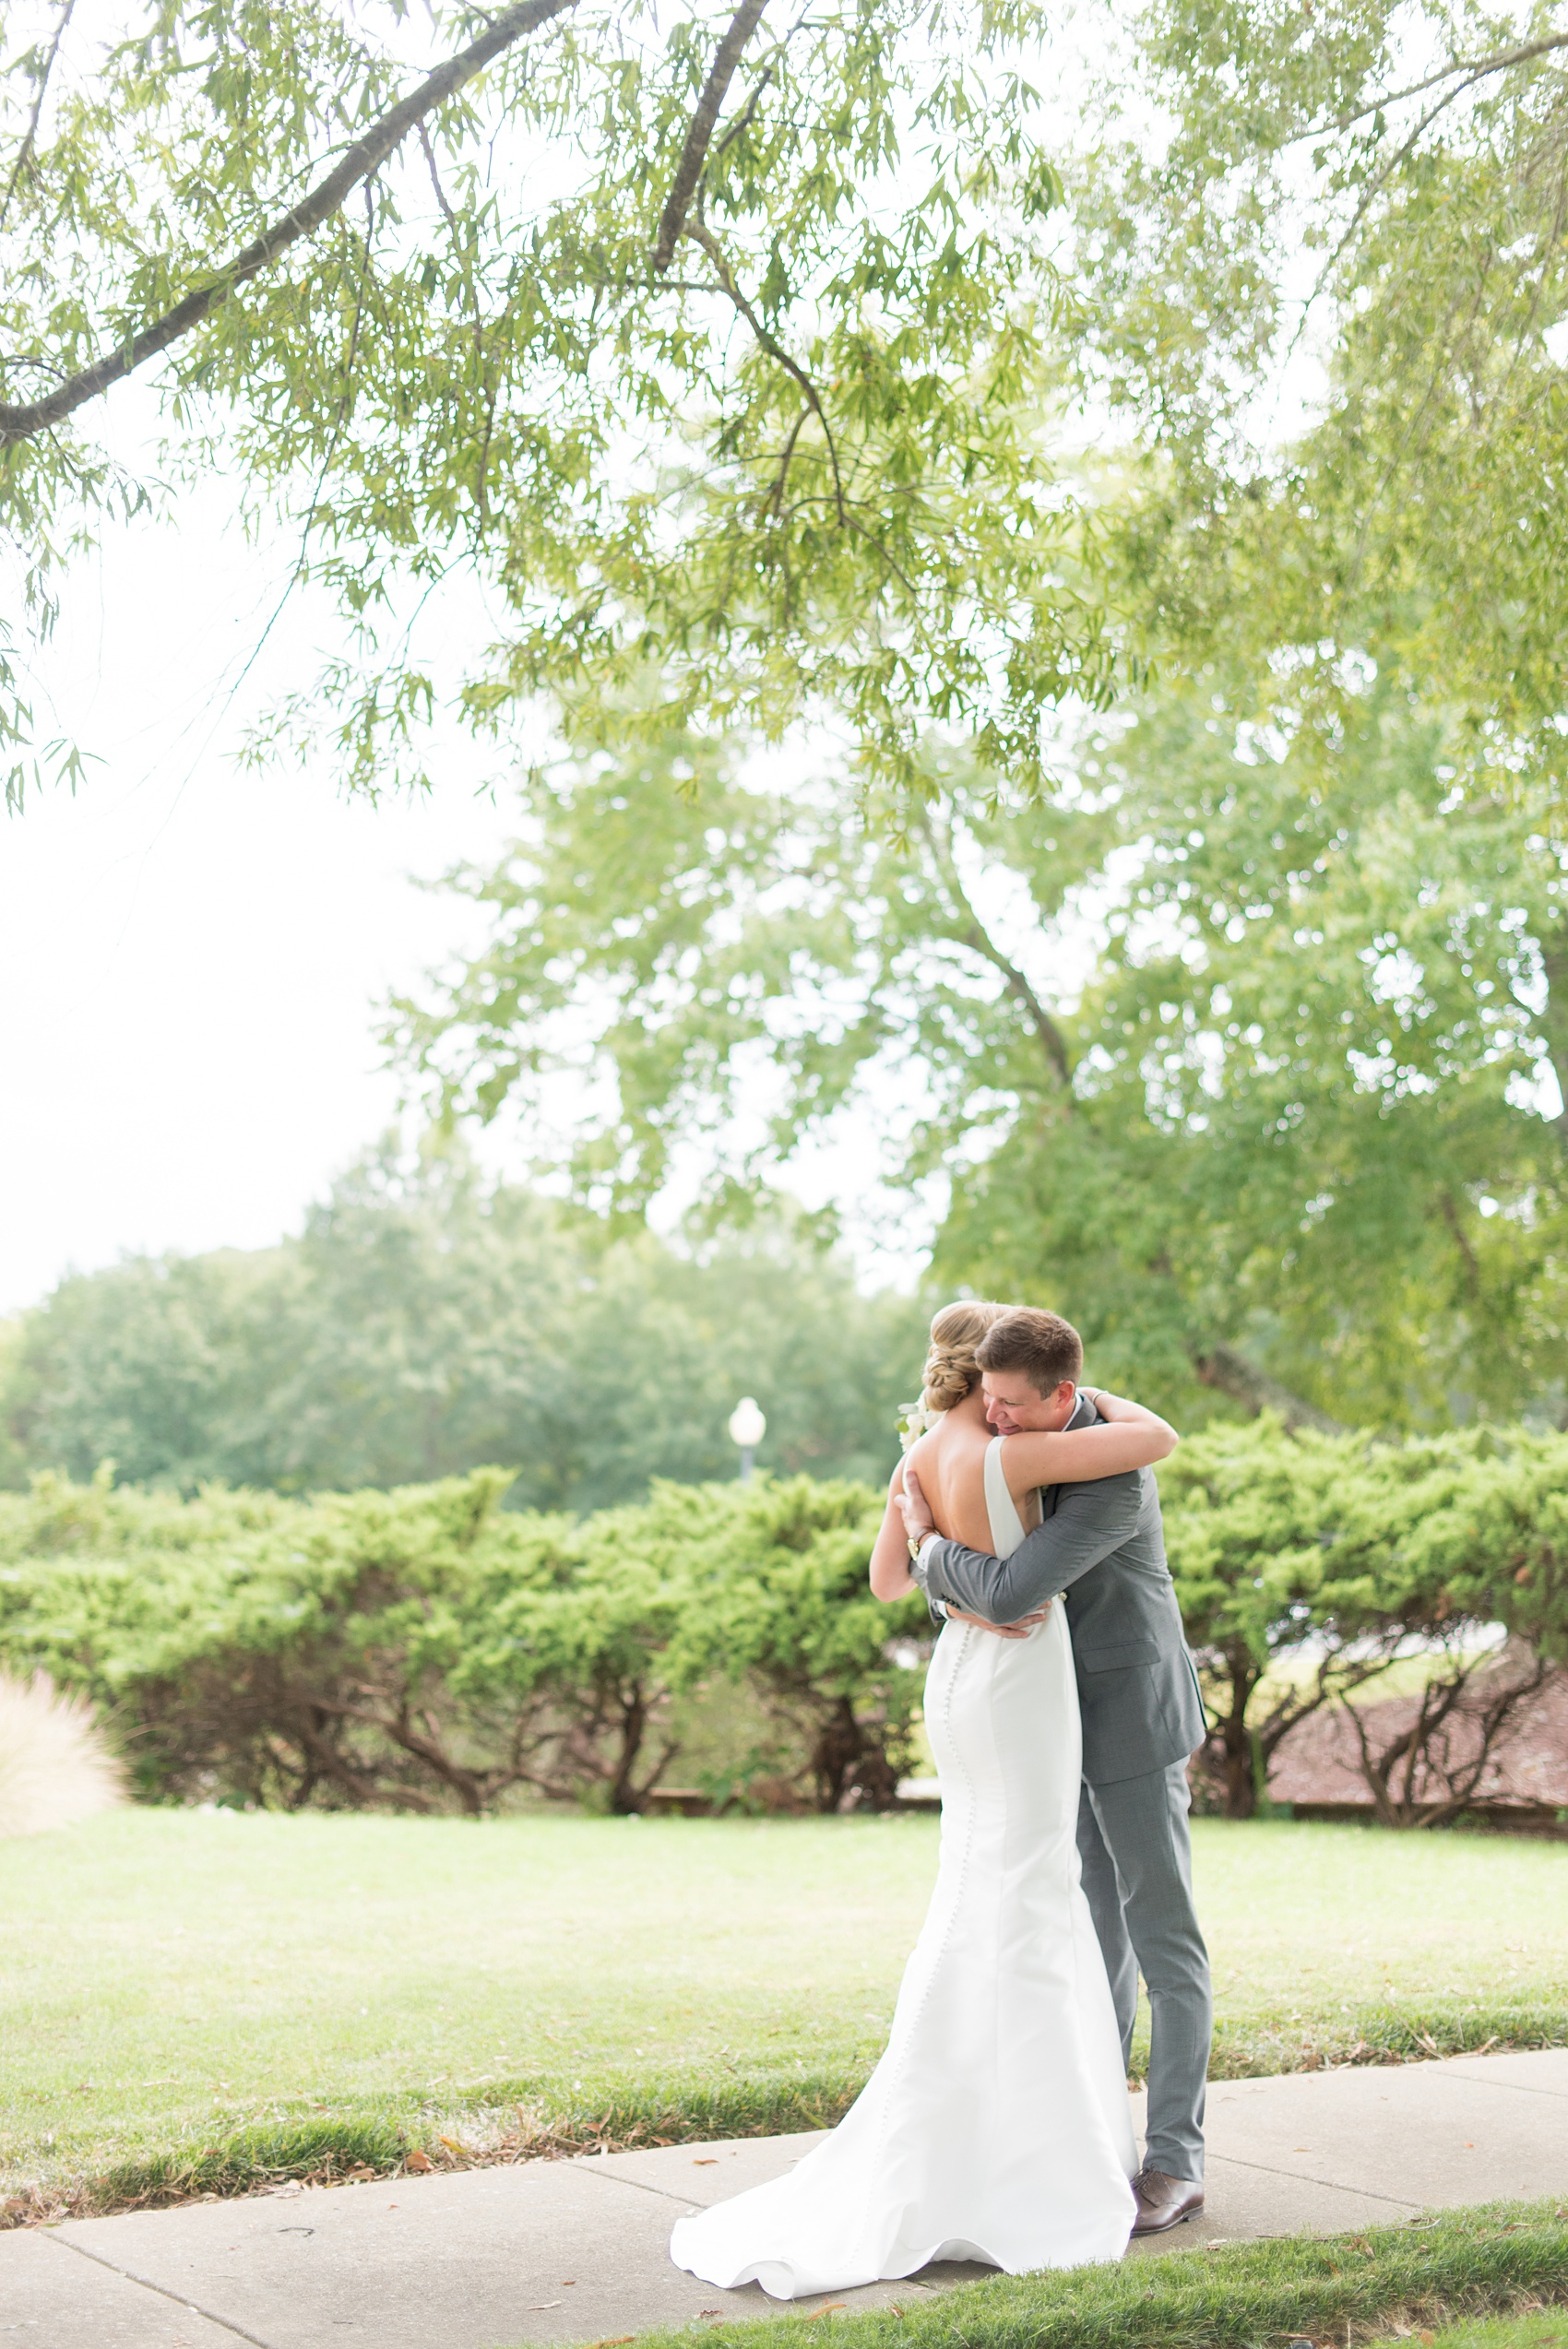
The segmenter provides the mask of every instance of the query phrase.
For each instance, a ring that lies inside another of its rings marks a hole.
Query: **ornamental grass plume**
[[[47,1675],[40,1673],[28,1683],[0,1674],[0,1839],[36,1833],[78,1822],[125,1800],[123,1772],[96,1723],[90,1704],[84,1699],[59,1695]]]

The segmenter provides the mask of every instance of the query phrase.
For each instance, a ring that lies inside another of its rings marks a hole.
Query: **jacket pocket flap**
[[[1151,1636],[1146,1635],[1111,1645],[1081,1649],[1076,1652],[1076,1661],[1086,1672],[1093,1673],[1130,1667],[1141,1664],[1158,1661],[1161,1653],[1158,1642]]]

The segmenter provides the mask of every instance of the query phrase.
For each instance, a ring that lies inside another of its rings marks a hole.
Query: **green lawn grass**
[[[1473,2319],[1440,2328],[1431,2337],[1436,2349],[1562,2349],[1568,2339],[1568,2325],[1563,2309],[1556,2307],[1510,2316]]]
[[[885,2310],[848,2311],[831,2319],[837,2349],[1275,2349],[1300,2339],[1313,2349],[1351,2349],[1356,2340],[1430,2340],[1449,2349],[1548,2349],[1568,2331],[1562,2304],[1568,2299],[1568,2230],[1558,2204],[1493,2205],[1329,2239],[1290,2236],[1062,2272],[986,2279]],[[800,2315],[769,2316],[710,2326],[704,2336],[728,2349],[790,2349],[802,2340]],[[669,2330],[639,2336],[636,2349],[674,2349],[691,2334]]]
[[[933,1876],[934,1819],[651,1821],[536,1815],[485,1822],[141,1809],[114,1813],[79,1830],[1,1845],[0,2180],[89,2206],[242,2184],[258,2172],[393,2163],[409,2141],[444,2160],[443,2134],[476,2152],[541,2130],[564,2141],[733,2133],[830,2121],[875,2058]],[[1269,2071],[1348,2054],[1568,2043],[1568,1852],[1551,1845],[1472,1835],[1406,1836],[1337,1826],[1203,1821],[1194,1827],[1198,1892],[1216,1962],[1218,2074]]]

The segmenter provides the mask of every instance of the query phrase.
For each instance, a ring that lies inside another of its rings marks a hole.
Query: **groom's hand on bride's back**
[[[917,1545],[935,1530],[933,1519],[913,1465],[905,1465],[903,1489],[898,1499],[908,1538]]]
[[[918,1546],[936,1529],[915,1468],[907,1465],[899,1502],[909,1541]],[[966,1613],[949,1605],[945,1608],[947,1619],[966,1623],[1004,1638],[1026,1638],[1031,1629],[1049,1616],[1050,1602],[1043,1607],[1010,1624],[994,1624],[979,1616]]]

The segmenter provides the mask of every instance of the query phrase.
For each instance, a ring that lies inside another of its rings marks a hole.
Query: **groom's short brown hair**
[[[1047,1311],[1018,1308],[1004,1315],[986,1332],[976,1349],[975,1358],[982,1370],[1021,1372],[1043,1397],[1051,1394],[1064,1381],[1076,1383],[1082,1374],[1083,1348],[1078,1332],[1063,1319]]]

